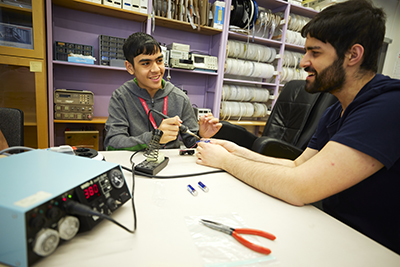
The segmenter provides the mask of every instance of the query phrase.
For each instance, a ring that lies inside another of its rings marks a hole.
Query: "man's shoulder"
[[[380,74],[377,74],[371,82],[370,86],[379,93],[381,93],[389,91],[400,91],[400,80],[398,79],[391,78],[391,77]]]

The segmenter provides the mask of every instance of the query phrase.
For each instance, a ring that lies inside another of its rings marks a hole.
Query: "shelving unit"
[[[142,31],[152,35],[162,44],[168,44],[173,42],[190,44],[191,51],[196,51],[218,57],[218,69],[216,73],[201,71],[167,68],[165,78],[169,70],[172,83],[186,91],[193,104],[199,107],[211,108],[214,116],[218,117],[221,103],[221,93],[224,82],[255,85],[278,93],[281,86],[279,71],[282,66],[281,59],[275,61],[277,74],[273,81],[249,81],[225,77],[224,71],[228,39],[247,40],[248,36],[229,31],[230,12],[225,12],[224,23],[224,29],[220,30],[209,27],[201,27],[200,31],[191,27],[190,23],[178,21],[156,16],[152,18],[151,14],[152,10],[151,6],[152,0],[148,1],[148,9],[149,15],[115,8],[80,0],[46,0],[47,17],[48,72],[49,121],[50,135],[50,145],[60,145],[64,140],[58,133],[62,132],[60,128],[69,123],[78,124],[102,124],[108,114],[107,108],[112,92],[126,81],[133,78],[123,68],[93,65],[79,64],[52,60],[53,56],[52,48],[55,41],[59,41],[92,45],[94,49],[93,54],[98,55],[98,38],[100,34],[124,38],[137,31]],[[66,121],[54,120],[53,99],[54,89],[69,89],[88,90],[94,93],[94,122]],[[295,6],[280,0],[260,0],[257,5],[270,9],[274,12],[280,11],[285,13],[285,22],[291,11],[297,14],[312,17],[316,12],[306,8]],[[284,43],[287,25],[283,24],[282,40],[269,40],[257,37],[250,38],[250,42],[275,47],[281,55],[286,48],[293,51],[303,51],[304,48]],[[265,121],[250,119],[240,123],[250,125],[263,126]],[[231,0],[226,0],[225,3],[228,8],[231,4]]]
[[[0,88],[0,106],[5,107],[21,109],[24,113],[24,145],[28,147],[37,148],[43,148],[48,147],[49,141],[48,128],[47,91],[48,93],[46,72],[47,66],[45,43],[46,38],[44,14],[45,14],[43,1],[31,1],[31,8],[16,6],[4,3],[0,3],[0,22],[6,25],[10,24],[24,27],[32,35],[32,48],[27,45],[30,41],[26,40],[25,44],[19,43],[15,39],[13,44],[8,44],[0,45],[0,78],[2,86]],[[21,35],[26,38],[28,35]]]

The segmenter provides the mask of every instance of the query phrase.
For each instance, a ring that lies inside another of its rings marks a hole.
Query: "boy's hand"
[[[176,139],[179,133],[179,126],[180,126],[182,122],[178,116],[174,116],[176,117],[165,119],[164,119],[158,128],[159,130],[163,131],[163,134],[160,140],[160,144],[165,144]]]
[[[212,113],[208,113],[207,115],[201,116],[198,123],[199,123],[199,135],[203,138],[209,138],[215,135],[219,130],[222,126],[221,122],[220,124],[218,118],[215,118]]]

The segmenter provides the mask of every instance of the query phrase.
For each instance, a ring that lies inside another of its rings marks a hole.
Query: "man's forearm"
[[[294,205],[300,206],[305,204],[298,198],[300,196],[297,193],[296,179],[293,179],[294,175],[293,169],[289,167],[277,164],[273,164],[257,161],[250,160],[240,156],[233,155],[231,154],[222,164],[221,168],[225,170],[240,180],[259,190],[272,196],[276,197]]]
[[[276,158],[271,157],[260,154],[243,147],[239,147],[239,149],[233,153],[236,155],[249,160],[266,163],[277,165],[281,165],[289,167],[295,167],[295,165],[293,161],[292,160]]]

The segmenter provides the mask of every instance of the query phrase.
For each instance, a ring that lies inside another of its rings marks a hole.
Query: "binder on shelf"
[[[214,28],[223,30],[223,25],[225,9],[225,2],[221,1],[215,1],[212,7],[212,12],[213,16],[212,25],[210,25]]]
[[[140,0],[140,7],[139,12],[146,14],[147,14],[148,5],[148,1],[146,0]]]
[[[131,0],[131,10],[133,11],[140,12],[140,1],[142,0]]]
[[[114,7],[114,3],[113,0],[103,0],[103,5]]]
[[[122,0],[122,9],[131,10],[132,10],[132,1],[130,0]]]
[[[207,25],[208,12],[207,11],[207,4],[208,0],[199,0],[200,19],[200,25]]]
[[[122,8],[122,0],[113,0],[113,6],[117,8]]]
[[[171,12],[172,9],[171,4],[171,0],[167,0],[167,16],[165,16],[169,19],[172,19]]]

